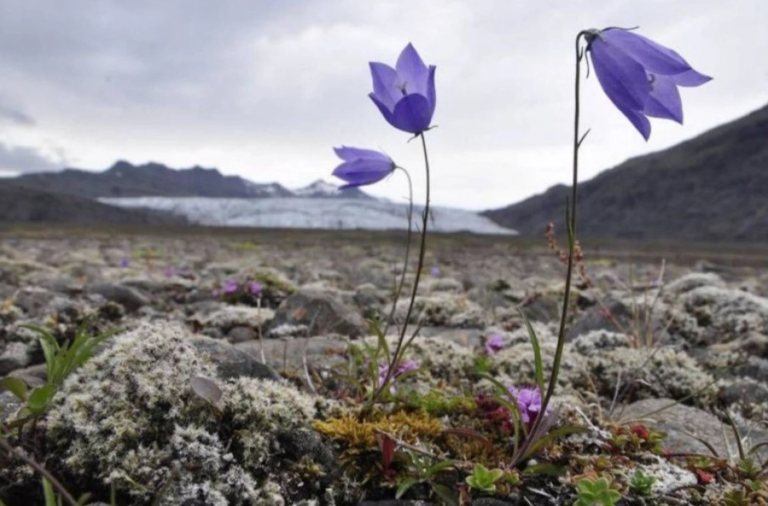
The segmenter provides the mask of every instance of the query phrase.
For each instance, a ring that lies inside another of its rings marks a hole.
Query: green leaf
[[[529,338],[531,342],[534,354],[534,361],[536,381],[540,391],[540,395],[545,395],[545,389],[543,364],[539,339],[536,334],[530,321],[522,308],[517,308],[523,319]]]
[[[446,486],[441,484],[430,484],[433,491],[437,497],[441,500],[443,504],[450,506],[459,506],[459,501],[458,497],[456,493]]]
[[[56,392],[56,387],[50,384],[46,384],[33,390],[27,402],[27,406],[33,415],[38,415],[44,413],[47,409],[52,399]]]
[[[454,466],[457,461],[448,459],[449,460],[444,460],[437,463],[427,468],[425,474],[429,477],[433,476],[438,473],[451,467]]]
[[[0,385],[9,391],[21,401],[26,402],[28,395],[28,388],[26,383],[22,380],[18,378],[12,376],[8,376],[0,380]]]
[[[395,499],[399,500],[408,490],[422,481],[412,477],[408,477],[403,480],[398,487],[396,492]]]

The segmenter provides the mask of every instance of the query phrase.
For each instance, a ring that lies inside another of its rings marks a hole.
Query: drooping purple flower
[[[229,279],[225,281],[225,282],[220,292],[224,295],[232,295],[236,293],[239,289],[239,283],[235,280]]]
[[[343,146],[339,148],[334,148],[336,155],[344,161],[331,173],[337,177],[348,183],[340,188],[344,188],[362,186],[372,184],[381,180],[390,174],[395,170],[396,165],[390,157],[380,152],[372,150],[348,147]]]
[[[263,287],[259,282],[253,281],[249,281],[247,285],[249,293],[255,296],[260,296],[263,289]]]
[[[382,63],[369,62],[373,83],[373,91],[369,96],[389,123],[396,128],[412,134],[421,133],[430,127],[436,104],[435,75],[436,66],[426,66],[410,42],[401,53],[394,68]]]
[[[130,266],[130,260],[127,258],[123,258],[121,261],[121,267],[126,268]]]
[[[430,271],[430,275],[435,278],[439,278],[441,276],[441,272],[440,268],[436,265],[435,265],[431,267]]]
[[[396,368],[390,379],[390,381],[405,373],[418,369],[419,365],[416,361],[407,359],[398,363]],[[378,385],[382,384],[386,378],[389,368],[389,363],[384,362],[379,365],[379,374]],[[394,385],[390,385],[390,392],[393,393],[396,391]]]
[[[702,74],[693,69],[678,53],[634,32],[619,28],[609,28],[602,30],[590,30],[585,36],[595,73],[602,88],[611,101],[630,121],[646,140],[650,137],[651,127],[648,117],[669,119],[683,124],[683,111],[678,86],[691,87],[698,86],[710,81],[711,77]]]
[[[516,401],[522,422],[528,424],[535,420],[541,410],[541,393],[537,387],[524,387],[519,389],[511,385],[508,389],[510,394]]]
[[[167,278],[171,278],[177,276],[178,274],[178,270],[172,267],[166,267],[163,271],[163,275]]]
[[[498,334],[490,334],[486,339],[484,345],[484,350],[487,355],[494,355],[502,349],[504,345],[502,336]]]

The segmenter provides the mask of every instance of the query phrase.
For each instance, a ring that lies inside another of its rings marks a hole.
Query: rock
[[[673,453],[696,453],[711,456],[711,451],[701,442],[686,433],[690,433],[710,443],[720,456],[726,458],[735,458],[734,452],[737,447],[731,427],[725,424],[712,414],[697,408],[674,403],[673,399],[665,398],[640,400],[625,407],[616,414],[623,420],[648,420],[648,426],[663,431],[668,434],[663,446]],[[739,431],[743,435],[750,433],[754,442],[768,440],[768,431],[742,426]],[[762,462],[768,455],[768,449],[759,452]]]
[[[681,295],[677,304],[670,311],[669,333],[678,335],[693,345],[707,345],[733,343],[730,349],[740,349],[741,345],[751,346],[750,352],[768,358],[768,341],[762,338],[768,335],[768,300],[742,291],[714,286],[701,286],[692,289]]]
[[[281,303],[268,327],[268,335],[283,325],[304,326],[308,336],[313,336],[331,333],[335,333],[350,337],[360,337],[368,331],[368,325],[354,308],[344,304],[332,292],[302,289],[290,296]]]
[[[229,343],[200,336],[196,336],[190,340],[199,352],[207,354],[216,366],[219,376],[225,379],[244,377],[267,379],[278,381],[283,378],[271,367],[258,361],[255,357]]]
[[[237,343],[250,341],[254,340],[258,338],[258,334],[253,328],[246,326],[237,326],[230,329],[227,333],[227,340],[231,343],[235,344]]]
[[[267,339],[239,343],[235,346],[260,362],[263,354],[267,364],[279,370],[298,372],[304,372],[304,357],[306,357],[307,367],[327,369],[347,360],[343,357],[347,352],[350,343],[348,338],[341,336],[330,335],[328,336],[317,336],[309,338]]]
[[[205,328],[214,328],[219,330],[223,333],[228,333],[233,327],[249,327],[253,329],[265,325],[267,321],[273,319],[275,315],[274,311],[270,309],[238,305],[220,304],[211,307],[216,308],[211,314],[197,314],[190,319],[190,322],[196,322]]]
[[[15,304],[23,310],[29,315],[35,317],[40,316],[43,311],[48,305],[54,297],[54,294],[46,289],[33,286],[28,286],[19,290],[15,297]]]
[[[126,285],[117,284],[101,283],[90,287],[90,291],[100,295],[108,300],[122,305],[130,312],[135,312],[140,308],[151,303],[150,299],[139,290]]]
[[[672,301],[676,298],[697,288],[708,286],[720,288],[726,288],[725,282],[717,274],[711,273],[690,273],[679,278],[671,282],[664,286],[663,291],[665,299]]]
[[[666,324],[662,316],[665,311],[665,307],[657,302],[654,305],[654,296],[649,296],[646,302],[645,297],[641,297],[639,301],[609,300],[591,307],[587,309],[577,316],[566,332],[567,339],[572,340],[591,331],[606,331],[623,334],[637,341],[638,345],[646,345],[650,343],[655,345],[666,344],[671,340],[665,328]]]
[[[459,295],[447,293],[439,293],[427,296],[417,296],[410,316],[409,323],[414,324],[419,323],[424,326],[437,327],[466,328],[484,328],[487,324],[487,318],[482,308],[477,304],[464,295]],[[397,302],[395,313],[395,321],[404,322],[410,302],[409,298],[404,298]]]

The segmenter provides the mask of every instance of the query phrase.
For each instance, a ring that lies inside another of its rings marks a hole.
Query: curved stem
[[[411,297],[402,328],[399,335],[396,347],[391,359],[387,373],[385,377],[371,398],[369,405],[373,405],[377,399],[388,385],[393,375],[397,365],[405,349],[403,345],[409,321],[415,304],[415,300],[423,267],[426,248],[426,241],[430,204],[430,168],[425,138],[423,133],[417,134],[421,139],[425,165],[426,181],[426,198],[422,218],[421,239],[417,267]]]
[[[412,180],[408,171],[404,168],[398,166],[396,169],[400,169],[406,175],[408,182],[409,192],[408,225],[406,248],[404,263],[400,279],[399,285],[397,286],[391,309],[384,329],[384,334],[386,334],[393,322],[397,303],[401,296],[405,281],[405,277],[410,256],[412,240],[413,222],[412,224],[413,214],[413,189]]]
[[[74,498],[58,480],[40,464],[23,452],[14,447],[0,436],[0,445],[7,453],[20,459],[35,470],[40,476],[47,480],[65,502],[72,506],[78,506],[78,502]]]
[[[559,327],[557,345],[546,395],[542,398],[541,415],[545,413],[556,386],[565,343],[565,330],[569,305],[574,259],[576,224],[576,208],[578,173],[578,153],[582,139],[579,134],[580,104],[580,65],[585,54],[580,47],[580,41],[585,32],[580,32],[575,40],[576,54],[575,85],[574,84],[575,98],[574,131],[573,136],[573,175],[571,196],[567,215],[568,257],[564,296]],[[545,416],[538,416],[531,431],[539,426]]]

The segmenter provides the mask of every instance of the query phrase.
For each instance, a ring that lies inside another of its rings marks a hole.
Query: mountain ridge
[[[630,159],[578,185],[577,233],[582,237],[645,239],[652,238],[703,241],[768,241],[768,165],[768,105],[743,117],[714,128],[698,136],[666,149]],[[562,228],[566,199],[570,193],[570,186],[560,184],[515,204],[481,213],[500,225],[518,230],[523,235],[543,235],[549,221]]]

